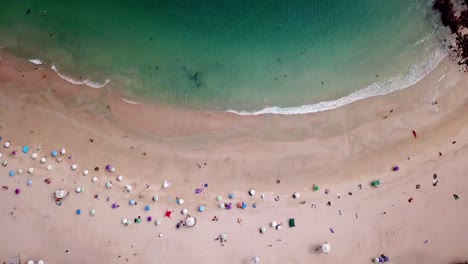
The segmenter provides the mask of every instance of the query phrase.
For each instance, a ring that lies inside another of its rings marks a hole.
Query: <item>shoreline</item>
[[[9,186],[9,191],[0,191],[0,214],[4,223],[0,228],[0,232],[10,238],[0,250],[0,257],[5,258],[19,253],[26,258],[45,259],[47,263],[150,263],[156,259],[168,259],[175,263],[189,262],[194,263],[249,263],[253,256],[259,256],[263,263],[368,263],[371,258],[384,253],[390,256],[392,263],[450,263],[464,260],[463,247],[468,241],[464,220],[468,215],[464,209],[467,190],[464,177],[467,168],[468,140],[468,78],[447,57],[422,80],[412,87],[382,96],[368,98],[333,110],[311,114],[288,116],[271,115],[243,116],[219,112],[192,111],[144,103],[137,105],[125,103],[118,94],[105,89],[84,89],[65,82],[48,70],[34,71],[34,66],[0,51],[0,132],[3,139],[12,141],[10,149],[0,148],[3,158],[10,160],[7,167],[0,167],[0,184]],[[230,191],[238,196],[232,202],[243,200],[250,204],[247,209],[220,210],[215,197],[221,194],[227,202]],[[199,220],[193,229],[175,229],[175,224],[184,217],[178,212],[185,207]],[[8,155],[8,151],[21,149],[24,144],[49,159],[44,165],[21,153],[16,157]],[[273,221],[287,223],[289,218],[295,218],[298,226],[277,231],[269,227],[263,236],[257,230]],[[120,222],[123,217],[132,218],[139,215],[161,220],[161,227],[145,221],[125,228]],[[64,188],[73,192],[61,207],[56,205],[50,195],[56,188]],[[57,164],[49,153],[64,146],[73,158]],[[36,167],[35,173],[7,177],[9,169]],[[333,251],[328,255],[318,254],[313,250],[324,241],[330,242]],[[116,165],[116,173],[92,170],[96,165],[102,168],[107,164]],[[222,233],[228,233],[228,242],[223,246],[213,240]],[[380,178],[384,184],[376,189],[369,187],[369,182]],[[203,183],[210,183],[203,194],[193,193]],[[432,186],[433,173],[439,173],[440,186]],[[174,210],[173,219],[163,218],[165,210]],[[173,184],[167,190],[160,187],[167,179]],[[132,184],[132,193],[124,192],[124,184]],[[174,204],[177,197],[185,199],[184,206]],[[72,191],[82,185],[86,192],[77,194]],[[138,206],[128,206],[129,199],[138,200]],[[196,212],[199,205],[206,205],[205,213]],[[113,181],[114,188],[104,188],[106,181]],[[254,197],[246,193],[251,188],[258,190]],[[13,193],[15,187],[24,190],[20,196]],[[301,194],[301,199],[290,198],[295,191]],[[98,211],[93,218],[86,213],[91,209]],[[29,177],[35,181],[33,186],[25,185]],[[453,201],[452,194],[460,194],[460,201]],[[159,202],[151,202],[152,195],[159,195]],[[80,174],[85,168],[90,171],[89,177]],[[313,184],[319,184],[320,191],[312,191]],[[115,180],[117,175],[124,175],[122,183]],[[111,209],[111,203],[119,203],[119,209]],[[151,204],[151,211],[145,212],[142,207]],[[401,168],[397,173],[391,170],[396,164]],[[53,179],[49,186],[42,181],[47,178]],[[77,172],[70,169],[72,164],[78,164]],[[96,184],[90,180],[93,176],[100,178]],[[411,130],[417,131],[418,139],[413,138]],[[54,167],[50,172],[45,169],[48,163]],[[84,213],[78,216],[74,213],[81,208]],[[215,214],[220,221],[210,221]]]

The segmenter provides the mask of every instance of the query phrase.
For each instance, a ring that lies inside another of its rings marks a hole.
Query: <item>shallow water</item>
[[[0,12],[0,43],[10,51],[28,59],[39,59],[56,67],[63,76],[68,75],[77,82],[99,87],[109,79],[108,87],[121,90],[132,97],[139,97],[192,108],[224,110],[257,110],[268,106],[289,107],[308,105],[339,98],[367,87],[367,91],[359,96],[364,97],[403,87],[423,76],[443,57],[441,35],[428,0],[393,0],[389,1],[357,0],[323,1],[319,0],[267,1],[226,0],[222,1],[126,1],[34,1],[27,5],[22,1],[2,0]],[[335,103],[344,104],[350,100]],[[284,108],[278,108],[280,114]]]

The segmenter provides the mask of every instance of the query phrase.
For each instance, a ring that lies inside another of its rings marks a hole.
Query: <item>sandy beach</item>
[[[468,78],[450,58],[445,58],[427,77],[409,88],[383,96],[368,98],[333,110],[311,114],[285,116],[275,115],[241,116],[220,112],[193,111],[148,103],[131,104],[124,101],[111,84],[99,90],[64,82],[46,65],[36,65],[0,51],[0,144],[1,162],[8,161],[8,165],[0,167],[0,199],[1,233],[0,262],[18,254],[23,261],[43,259],[47,263],[252,263],[256,255],[262,263],[368,263],[382,254],[389,256],[391,263],[460,263],[468,260],[465,249],[468,242],[466,173],[468,169]],[[196,226],[175,228],[177,223],[187,217],[179,213],[185,208],[198,219]],[[57,206],[53,194],[59,188],[71,193]],[[233,203],[233,210],[220,209],[216,196],[222,196],[222,203]],[[50,154],[63,148],[67,150],[60,163]],[[132,220],[140,216],[143,221],[126,226],[121,223],[123,217]],[[326,241],[332,246],[328,255],[316,249]],[[279,231],[269,225],[273,220],[284,225]],[[240,209],[235,205],[243,200],[248,208]],[[370,185],[375,179],[382,182],[376,189]],[[107,164],[115,166],[115,173],[105,170]],[[172,184],[168,189],[161,187],[165,179]],[[288,227],[289,218],[295,218],[295,227]],[[224,233],[228,241],[214,240]],[[84,192],[76,194],[75,187],[84,187]],[[21,152],[24,145],[30,146],[28,153]],[[166,211],[173,211],[171,218],[164,217]],[[176,203],[178,198],[185,199],[183,206]],[[131,192],[125,192],[125,185],[132,185]],[[37,159],[31,159],[32,152],[39,154]],[[295,191],[301,195],[296,199],[291,196]],[[267,229],[262,235],[259,231],[261,226]],[[44,164],[39,161],[43,156],[48,160]],[[34,168],[33,174],[25,171],[30,167]],[[106,182],[112,182],[112,188],[106,188]],[[235,194],[235,199],[228,199],[229,193]],[[257,192],[252,196],[247,192],[251,189]],[[135,200],[137,205],[129,205],[129,200]],[[3,147],[8,140],[12,146]],[[314,184],[321,188],[314,192]],[[197,211],[203,204],[204,212]],[[151,200],[156,194],[158,201]]]

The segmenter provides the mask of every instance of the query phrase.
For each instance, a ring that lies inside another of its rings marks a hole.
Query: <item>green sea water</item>
[[[66,1],[46,0],[38,1],[0,0],[0,44],[13,53],[27,59],[39,59],[49,65],[54,64],[60,73],[76,80],[90,79],[97,84],[109,79],[109,89],[118,89],[133,100],[140,98],[192,108],[218,110],[257,110],[268,106],[293,107],[315,104],[344,97],[356,91],[365,91],[358,96],[365,97],[400,88],[413,82],[428,72],[443,56],[441,34],[428,0],[282,0],[206,0],[202,1],[160,0]],[[346,104],[348,99],[333,104]],[[313,109],[325,107],[318,104]]]

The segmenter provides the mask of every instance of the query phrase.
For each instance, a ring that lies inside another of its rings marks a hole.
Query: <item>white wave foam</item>
[[[270,114],[289,115],[313,113],[330,110],[370,97],[379,96],[403,89],[415,84],[422,79],[435,68],[442,59],[446,56],[447,51],[438,49],[419,66],[413,65],[407,75],[390,78],[378,83],[374,83],[363,89],[352,93],[347,96],[335,100],[322,102],[314,104],[294,107],[267,107],[263,109],[255,111],[244,111],[228,110],[225,112],[240,115],[255,115]]]
[[[83,85],[83,84],[92,88],[102,88],[107,85],[110,81],[109,79],[106,79],[104,83],[101,84],[101,83],[94,82],[89,79],[81,80],[76,80],[70,77],[60,73],[55,66],[56,65],[53,65],[52,64],[51,69],[55,71],[59,77],[69,82],[70,83],[77,85]]]
[[[121,97],[119,98],[121,99],[125,102],[129,104],[137,105],[141,105],[139,102],[133,101],[126,99],[125,99]]]
[[[34,64],[39,65],[43,65],[44,63],[39,59],[29,59],[28,61]]]

